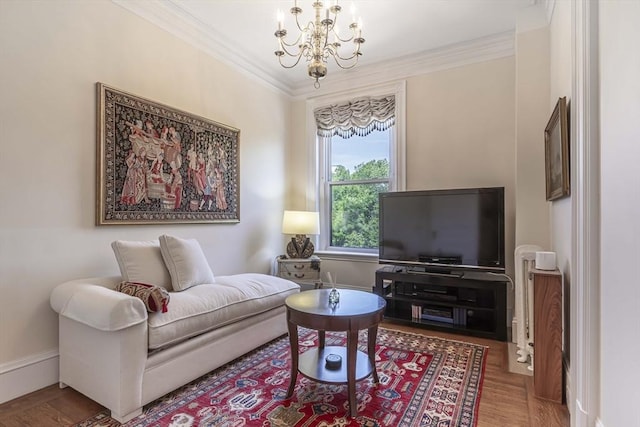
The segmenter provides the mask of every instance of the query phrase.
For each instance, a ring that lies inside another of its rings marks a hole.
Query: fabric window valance
[[[354,135],[365,136],[375,130],[385,131],[395,124],[395,95],[374,98],[370,97],[361,98],[344,103],[319,108],[314,111],[317,129],[317,135],[321,137],[329,137],[337,135],[343,138],[349,138]]]

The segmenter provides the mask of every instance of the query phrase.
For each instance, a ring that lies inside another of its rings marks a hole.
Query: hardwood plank
[[[531,427],[560,426],[570,426],[570,417],[566,405],[537,397],[535,393],[534,379],[528,376],[526,383],[526,389],[528,394],[529,410],[529,417],[531,421]]]
[[[73,424],[76,421],[66,416],[48,403],[44,403],[27,411],[23,411],[19,414],[15,414],[8,425],[9,427],[28,426],[60,426],[64,425],[68,426]]]
[[[0,405],[0,418],[9,416],[17,412],[21,412],[45,403],[50,400],[68,393],[68,388],[64,389],[60,389],[57,384],[47,387],[35,392],[23,396]]]
[[[72,389],[68,389],[72,391],[50,401],[49,405],[67,418],[75,422],[86,419],[100,412],[105,409],[103,406],[84,396]]]

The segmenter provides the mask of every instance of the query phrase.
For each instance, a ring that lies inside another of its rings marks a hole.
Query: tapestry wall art
[[[239,222],[239,130],[195,115],[191,114],[97,83],[98,99],[96,225],[133,224],[196,223]]]

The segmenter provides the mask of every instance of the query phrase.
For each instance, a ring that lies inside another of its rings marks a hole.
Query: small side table
[[[317,289],[322,287],[321,278],[321,259],[313,254],[311,257],[298,259],[281,256],[277,257],[277,268],[276,275],[295,282],[307,289]]]
[[[356,382],[371,376],[376,384],[379,380],[375,365],[375,349],[378,326],[383,318],[386,301],[376,294],[353,290],[340,289],[340,301],[335,307],[329,304],[330,289],[317,289],[290,295],[285,301],[287,320],[291,351],[291,375],[287,398],[293,395],[298,372],[315,381],[326,383],[347,384],[350,416],[357,417]],[[299,355],[298,326],[318,330],[318,346]],[[346,331],[347,338],[345,347],[335,346],[325,346],[325,331]],[[358,350],[358,332],[365,329],[368,331],[367,353]],[[326,360],[328,355],[337,355],[343,360],[337,368],[328,368]]]
[[[563,399],[563,377],[562,344],[563,315],[562,311],[563,291],[563,274],[558,270],[552,271],[535,269],[530,272],[533,276],[534,340],[533,366],[534,370],[534,391],[536,396],[542,398],[562,403]]]

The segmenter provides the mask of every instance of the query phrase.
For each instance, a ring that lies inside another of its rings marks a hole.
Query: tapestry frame
[[[96,225],[158,224],[175,223],[236,223],[240,221],[239,144],[241,130],[189,113],[114,88],[97,82],[97,134]]]

